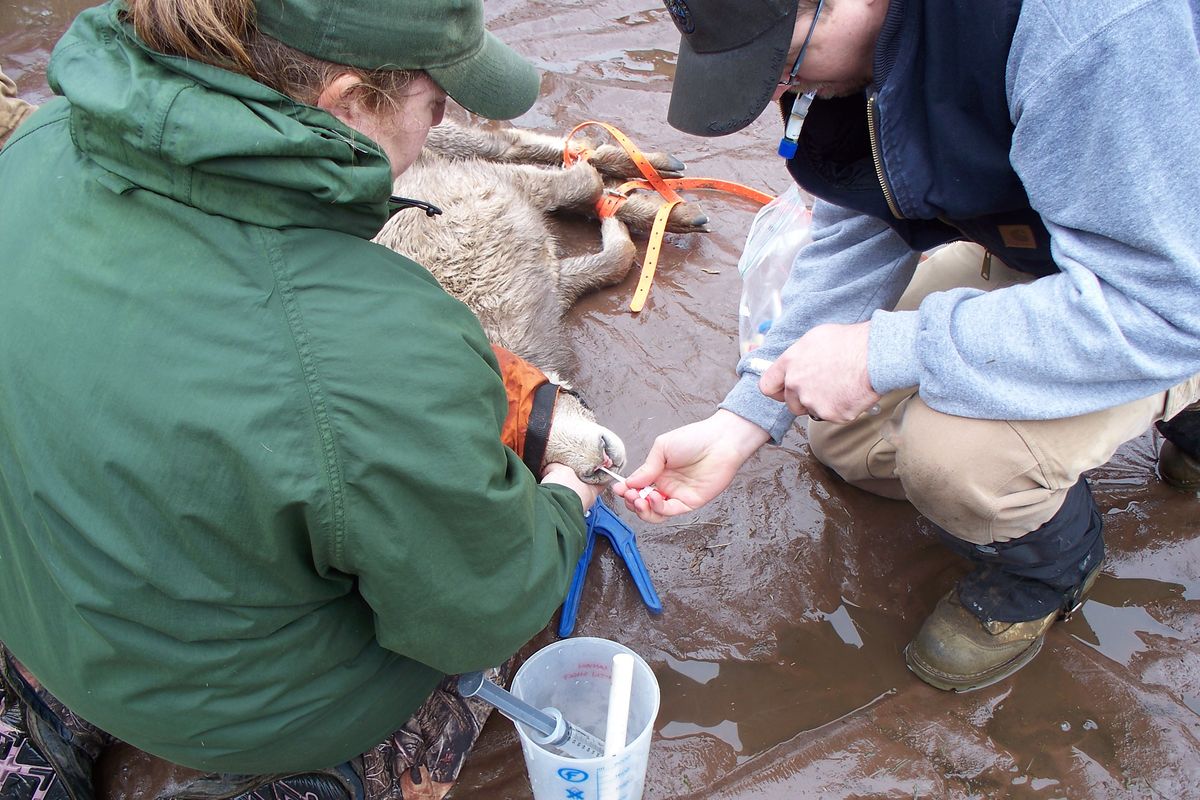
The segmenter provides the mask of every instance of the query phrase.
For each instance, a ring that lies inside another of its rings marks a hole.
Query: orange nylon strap
[[[618,142],[638,168],[647,182],[667,200],[682,200],[659,174],[633,142],[622,131],[607,123],[596,121],[586,121],[574,127],[566,138],[566,143],[564,147],[564,164],[569,166],[578,160],[570,150],[570,140],[577,132],[586,127],[594,125],[602,128],[610,134]]]
[[[569,166],[578,161],[585,160],[589,160],[595,153],[593,148],[583,146],[573,151],[564,151],[564,165]],[[568,160],[567,155],[571,158]]]
[[[596,205],[597,216],[601,219],[606,219],[615,215],[618,210],[628,199],[627,194],[606,190],[601,196]]]
[[[673,208],[680,200],[666,202],[656,214],[650,235],[639,281],[630,305],[630,311],[637,313],[644,307],[653,279],[669,215]],[[711,189],[725,191],[764,205],[772,200],[772,196],[738,183],[720,179],[698,178],[664,179],[667,185],[673,188],[688,189]],[[633,180],[619,186],[617,192],[624,194],[633,189],[638,188],[646,189],[653,188],[647,181]]]
[[[594,125],[603,128],[619,143],[645,178],[628,181],[613,192],[606,191],[596,205],[598,215],[603,219],[614,215],[627,198],[629,191],[636,188],[651,189],[659,193],[665,202],[657,212],[651,229],[639,280],[629,307],[634,314],[643,308],[649,293],[661,249],[669,215],[674,207],[684,201],[674,189],[714,189],[728,192],[762,204],[770,202],[773,198],[767,194],[735,182],[709,178],[682,178],[664,179],[628,137],[614,126],[598,121],[586,121],[574,127],[565,139],[563,157],[564,165],[569,167],[581,159],[589,157],[595,151],[585,148],[571,149],[571,139],[583,128]]]
[[[659,193],[665,201],[656,214],[650,234],[638,284],[629,307],[632,312],[637,313],[643,308],[651,286],[669,215],[672,208],[683,200],[648,161],[644,155],[626,135],[614,126],[598,121],[586,121],[576,126],[568,135],[564,147],[564,164],[569,166],[579,159],[571,152],[570,141],[575,134],[583,128],[594,125],[603,128],[619,143],[644,177],[644,182]],[[624,201],[607,201],[603,196],[596,206],[601,217],[614,214]]]
[[[728,180],[709,178],[673,178],[663,180],[668,186],[678,189],[708,189],[722,191],[742,197],[764,205],[775,199],[770,195],[748,186]],[[622,184],[615,190],[623,195],[633,189],[653,189],[649,182],[635,179]]]

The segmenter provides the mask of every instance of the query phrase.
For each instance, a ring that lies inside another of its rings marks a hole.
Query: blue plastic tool
[[[613,549],[623,560],[646,606],[654,613],[662,613],[662,603],[656,592],[637,545],[634,532],[611,510],[601,500],[597,500],[587,514],[587,542],[582,555],[576,566],[568,593],[563,605],[558,631],[560,637],[569,637],[574,628],[587,572],[593,555],[597,535],[604,535],[610,542]]]

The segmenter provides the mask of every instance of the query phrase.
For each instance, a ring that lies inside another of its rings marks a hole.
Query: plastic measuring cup
[[[538,708],[556,707],[571,723],[602,740],[606,733],[613,655],[626,652],[634,657],[634,667],[625,747],[600,758],[571,758],[535,743],[536,732],[521,724],[516,724],[535,800],[639,800],[642,796],[654,721],[659,710],[660,694],[656,677],[646,662],[632,650],[616,642],[598,638],[580,637],[555,642],[532,655],[518,670],[511,685],[512,694]]]

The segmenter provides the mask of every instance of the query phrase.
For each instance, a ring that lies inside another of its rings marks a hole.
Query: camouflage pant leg
[[[90,800],[92,793],[91,770],[96,758],[114,739],[72,713],[32,678],[0,643],[0,800]]]
[[[453,786],[492,709],[490,705],[476,697],[464,698],[457,690],[457,676],[447,677],[404,726],[362,756],[368,800],[441,800]],[[493,681],[507,686],[515,670],[517,660],[515,656],[486,675]]]
[[[180,768],[172,775],[170,795],[162,795],[160,800],[441,800],[453,786],[492,708],[477,698],[463,698],[457,691],[457,677],[451,676],[444,680],[405,725],[367,752],[334,768],[287,776],[254,776],[197,772]],[[516,657],[488,674],[492,680],[506,685],[515,671]]]
[[[0,684],[0,800],[67,800],[68,796],[56,776],[52,768],[33,744],[29,737],[21,706],[4,687]]]
[[[159,793],[160,800],[441,800],[452,788],[493,707],[478,698],[463,698],[457,691],[457,676],[448,676],[401,728],[364,754],[332,768],[291,775],[242,775],[193,771],[181,767],[173,774],[169,793]],[[0,800],[89,800],[92,796],[91,769],[103,750],[121,743],[75,715],[35,681],[0,644],[0,746]],[[487,674],[495,682],[507,684],[516,668],[516,656]]]
[[[457,691],[457,676],[448,676],[404,726],[367,752],[335,768],[291,776],[244,776],[210,773],[175,779],[172,800],[344,800],[441,800],[454,785],[469,753],[490,713],[492,707],[477,698],[464,698]],[[516,656],[488,674],[492,680],[507,684],[515,670]]]

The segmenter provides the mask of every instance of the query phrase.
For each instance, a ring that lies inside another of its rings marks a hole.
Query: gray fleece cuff
[[[767,397],[761,393],[758,387],[760,376],[753,373],[744,373],[719,406],[734,413],[759,426],[769,433],[772,442],[777,445],[782,443],[783,438],[791,427],[795,418],[786,405]]]
[[[872,314],[868,346],[868,374],[873,390],[881,395],[897,389],[920,386],[920,365],[916,356],[918,335],[920,328],[920,316],[918,311],[903,311],[899,312],[877,311]]]

